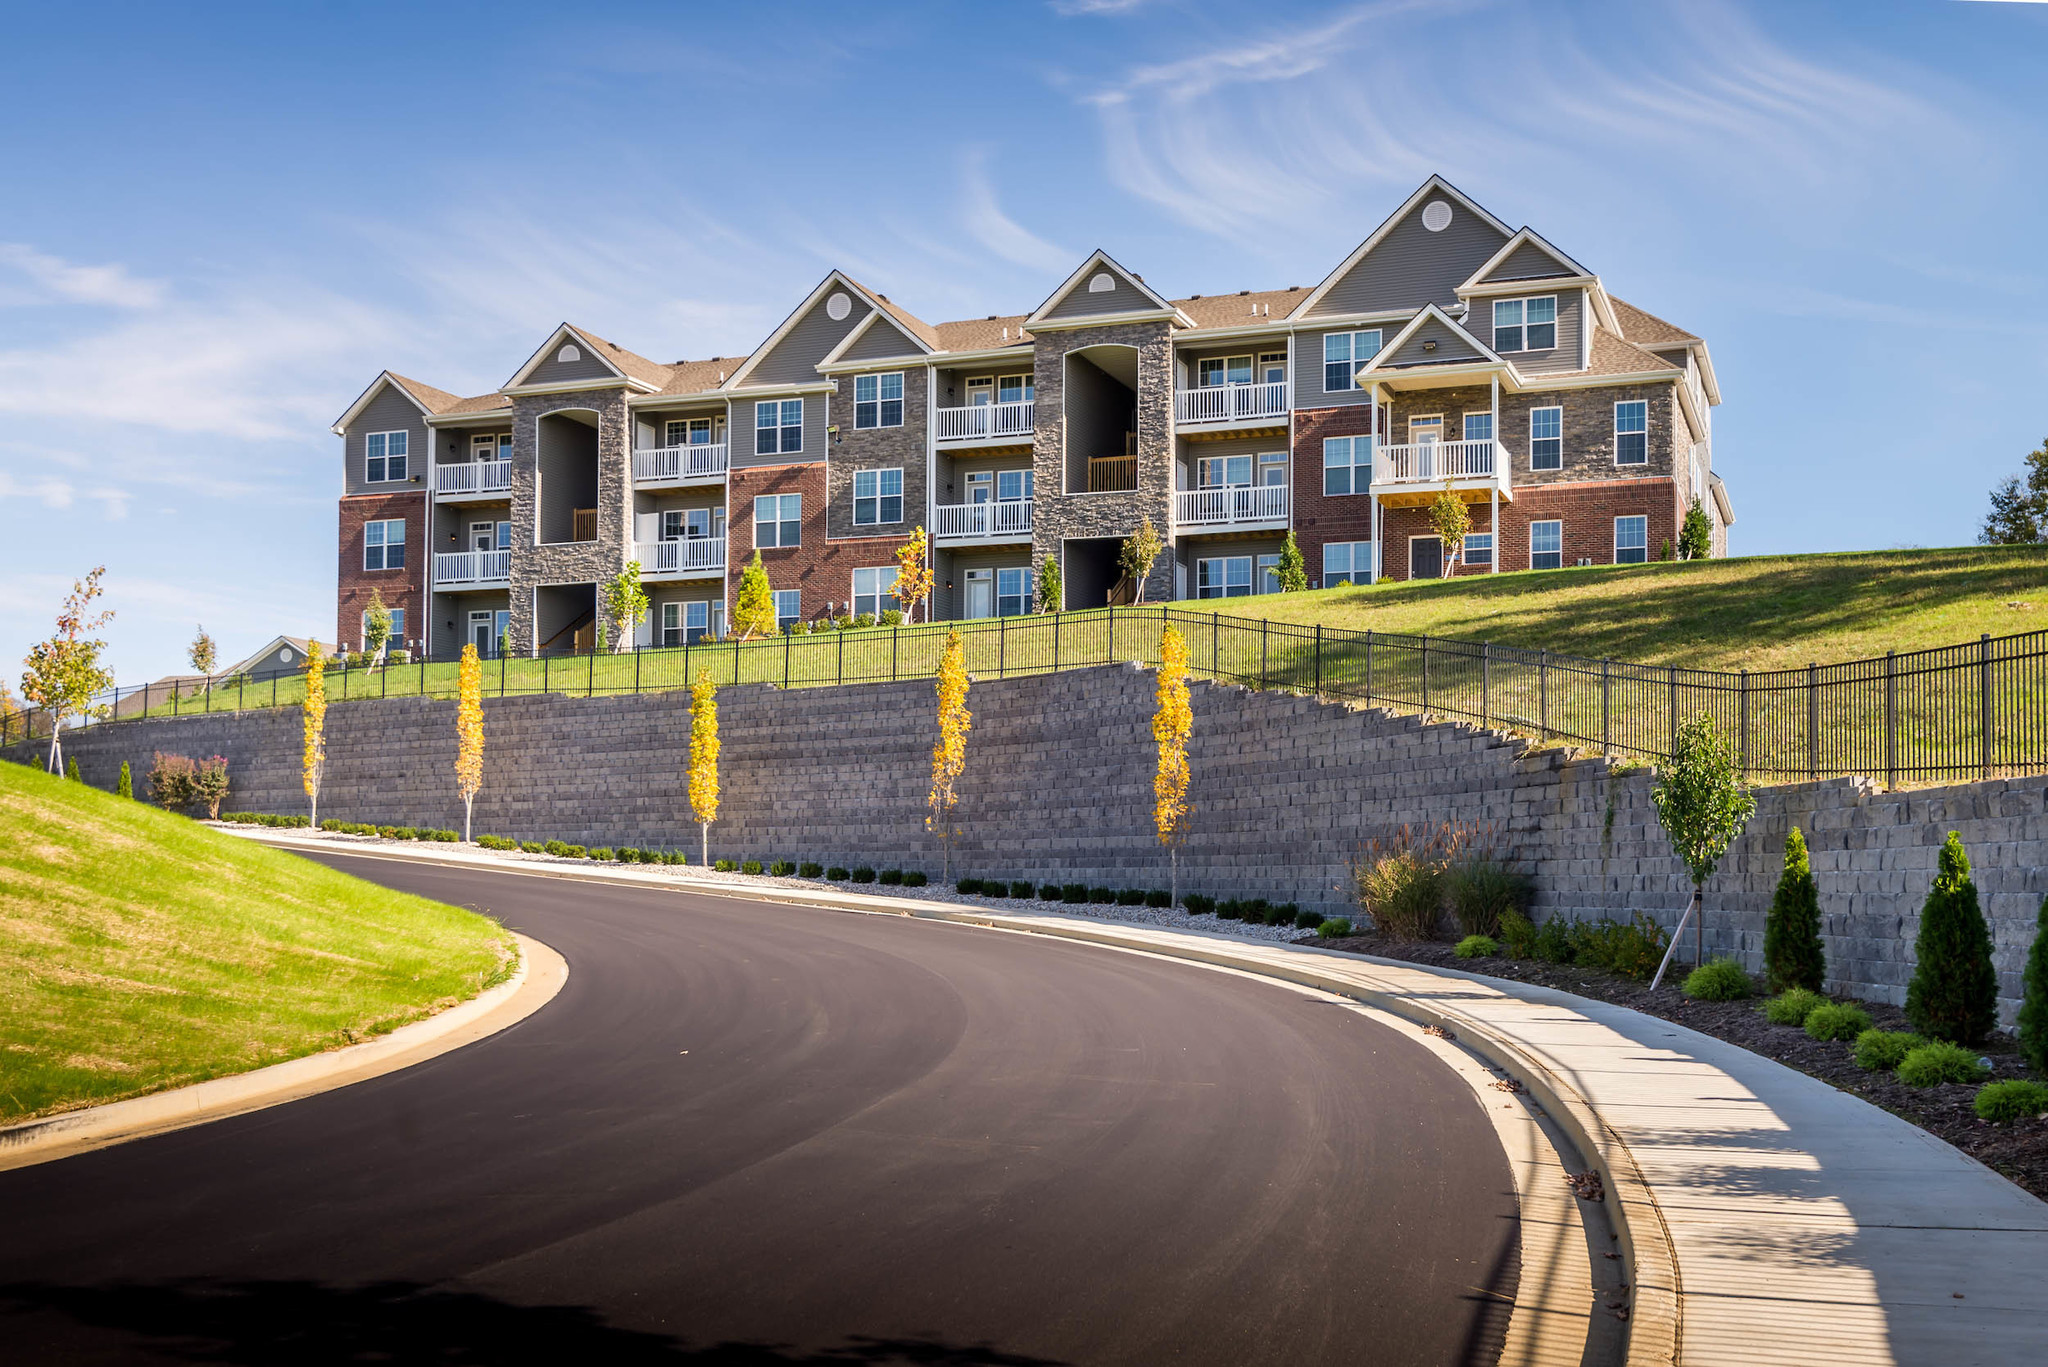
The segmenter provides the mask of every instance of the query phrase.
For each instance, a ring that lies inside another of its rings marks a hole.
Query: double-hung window
[[[998,501],[1007,502],[1030,501],[1034,496],[1034,471],[1029,469],[997,471],[996,485]]]
[[[1616,564],[1638,564],[1647,562],[1647,516],[1618,516],[1614,521],[1614,556]]]
[[[389,626],[387,641],[390,648],[403,648],[407,642],[405,608],[392,608],[388,610]],[[367,641],[369,637],[369,611],[362,613],[361,640]]]
[[[902,371],[882,374],[855,376],[855,429],[867,429],[903,426],[904,417],[904,377]]]
[[[1463,438],[1467,441],[1491,441],[1494,435],[1493,415],[1490,411],[1485,413],[1468,413],[1463,415]]]
[[[1281,556],[1277,554],[1263,554],[1257,557],[1257,565],[1253,589],[1255,594],[1270,594],[1280,592],[1279,571]]]
[[[1381,330],[1375,329],[1349,333],[1333,333],[1324,335],[1324,392],[1352,391],[1359,387],[1355,372],[1379,352],[1382,344]]]
[[[1204,489],[1248,486],[1252,483],[1254,456],[1247,454],[1199,458],[1197,464],[1198,487]]]
[[[800,590],[774,590],[773,595],[778,631],[786,633],[795,623],[801,620]]]
[[[1463,540],[1462,560],[1465,565],[1476,567],[1490,567],[1493,563],[1493,533],[1468,533]]]
[[[877,621],[883,611],[901,606],[892,594],[897,581],[898,567],[856,568],[852,573],[852,613],[856,616],[864,614]]]
[[[1501,352],[1553,350],[1557,346],[1556,297],[1552,295],[1520,299],[1500,299],[1493,303],[1494,351]]]
[[[871,525],[902,522],[903,518],[903,471],[897,468],[892,469],[855,471],[854,477],[854,525]]]
[[[711,445],[713,434],[713,420],[709,418],[667,420],[664,429],[664,445],[671,448],[687,445]]]
[[[794,547],[800,544],[802,494],[760,495],[754,501],[755,527],[755,545],[759,548]]]
[[[1560,470],[1562,463],[1562,406],[1534,407],[1530,412],[1530,463],[1532,470]]]
[[[997,615],[1001,617],[1029,615],[1035,608],[1035,587],[1030,567],[999,568],[996,575],[997,587]]]
[[[1556,569],[1562,567],[1562,520],[1557,520],[1535,521],[1530,524],[1530,564],[1532,569]]]
[[[723,533],[723,527],[719,526],[721,510],[709,508],[680,510],[667,510],[662,513],[661,539],[665,541],[706,539]]]
[[[1322,550],[1323,567],[1322,586],[1326,588],[1349,584],[1363,585],[1372,583],[1372,543],[1368,541],[1325,543]]]
[[[1211,598],[1249,596],[1252,591],[1252,556],[1232,556],[1197,559],[1197,598]]]
[[[756,454],[764,455],[801,452],[804,400],[798,398],[785,400],[761,400],[756,405]]]
[[[368,521],[364,525],[364,558],[363,567],[366,571],[402,569],[405,565],[406,523],[401,519]]]
[[[685,605],[677,602],[666,602],[660,605],[660,623],[658,644],[663,648],[685,645],[682,621],[682,610]]]
[[[1325,495],[1366,494],[1370,489],[1374,437],[1362,436],[1325,438],[1323,444],[1324,481],[1323,490]]]
[[[1213,387],[1228,384],[1250,384],[1253,377],[1253,357],[1249,354],[1238,356],[1202,359],[1198,363],[1198,381],[1201,387]]]
[[[368,433],[365,439],[365,482],[402,482],[408,478],[408,432],[402,431]]]
[[[1035,385],[1034,377],[1030,375],[1006,375],[999,378],[997,393],[998,402],[1006,404],[1033,401]]]
[[[1615,445],[1615,462],[1620,465],[1640,465],[1648,462],[1647,433],[1647,402],[1643,400],[1616,402],[1614,407]]]

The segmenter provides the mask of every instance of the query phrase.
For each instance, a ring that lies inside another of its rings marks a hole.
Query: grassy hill
[[[516,951],[502,926],[471,912],[396,893],[164,812],[16,764],[0,762],[0,1121],[17,1120],[240,1072],[381,1034],[474,995],[509,975]]]
[[[1197,604],[1235,615],[1354,629],[1478,639],[1589,656],[1692,667],[1760,670],[1852,659],[2048,628],[2048,547],[1991,547],[1808,555],[1510,573],[1445,581],[1403,582]]]

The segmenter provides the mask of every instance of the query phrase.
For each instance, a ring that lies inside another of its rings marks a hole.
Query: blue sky
[[[1738,554],[1970,542],[1990,486],[2048,434],[2043,101],[2048,5],[2016,0],[1577,4],[1460,0],[1222,7],[1153,0],[836,6],[528,5],[95,6],[8,6],[10,116],[0,133],[0,660],[19,660],[76,573],[106,563],[115,671],[130,682],[171,670],[200,620],[233,659],[277,633],[331,633],[338,446],[327,425],[384,366],[466,395],[494,388],[565,318],[661,361],[746,351],[833,265],[933,320],[1029,309],[1096,245],[1174,294],[1314,284],[1430,172],[1440,172],[1510,223],[1533,225],[1634,302],[1709,339],[1723,389],[1715,452],[1736,501]]]

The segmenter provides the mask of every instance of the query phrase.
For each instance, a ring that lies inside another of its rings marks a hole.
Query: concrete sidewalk
[[[1830,1364],[2033,1364],[2048,1360],[2048,1205],[1918,1128],[1794,1070],[1671,1022],[1544,988],[1318,949],[1040,912],[1006,912],[836,891],[793,892],[700,873],[523,860],[467,849],[358,842],[260,828],[243,832],[272,844],[462,866],[944,920],[1049,935],[1266,974],[1358,998],[1418,1021],[1446,1024],[1487,1060],[1521,1078],[1602,1175],[1634,1276],[1630,1363]]]

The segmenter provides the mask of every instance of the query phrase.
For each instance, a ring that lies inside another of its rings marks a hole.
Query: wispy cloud
[[[1040,238],[1008,216],[1002,209],[988,173],[988,149],[977,147],[968,152],[963,170],[962,227],[975,242],[999,258],[1035,270],[1054,272],[1073,267],[1077,255]]]
[[[0,267],[8,268],[50,299],[128,309],[153,308],[165,297],[165,286],[160,282],[134,278],[123,264],[81,265],[40,251],[24,243],[0,243]]]
[[[1149,0],[1051,0],[1050,6],[1054,12],[1063,16],[1117,15],[1133,12],[1145,5]]]

